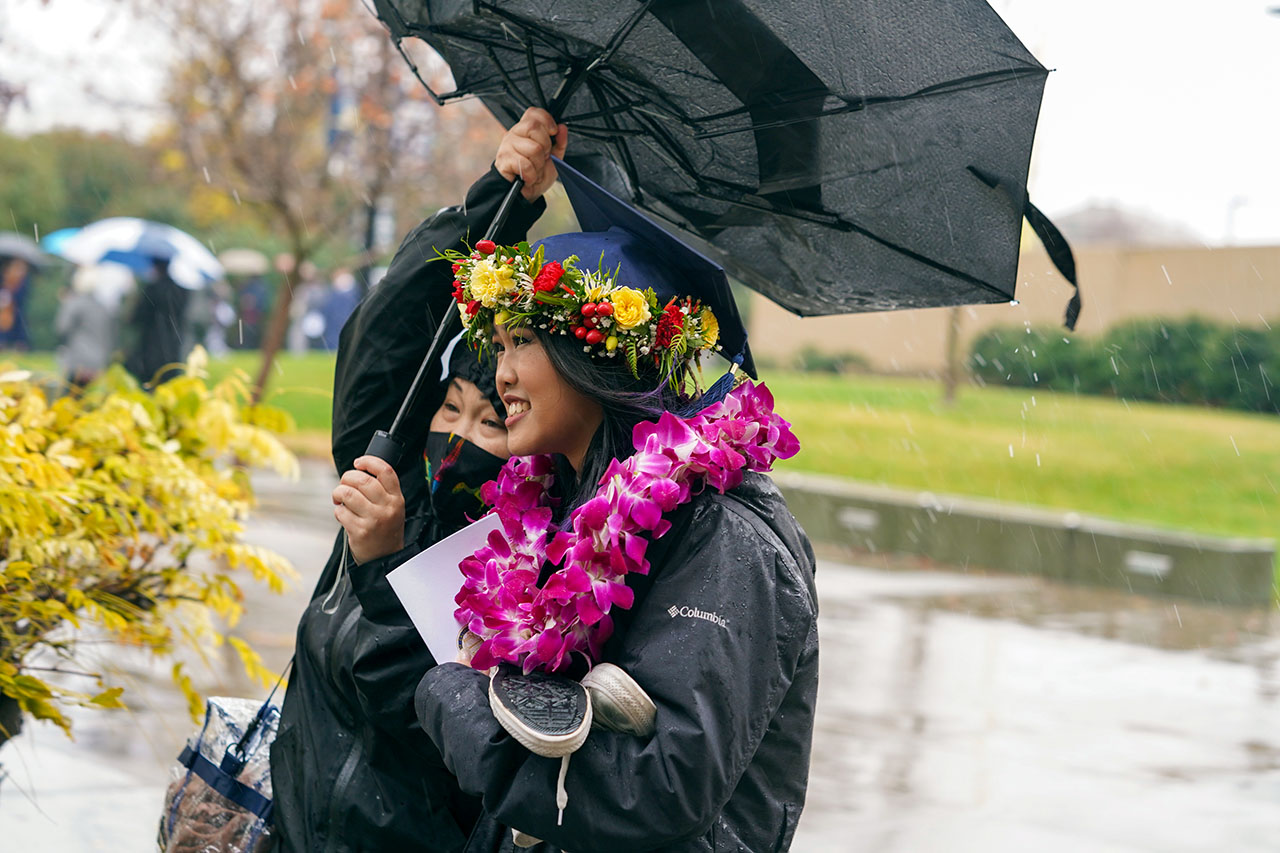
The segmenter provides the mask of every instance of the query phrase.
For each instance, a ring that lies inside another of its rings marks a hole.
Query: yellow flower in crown
[[[619,287],[608,294],[609,300],[613,305],[614,309],[613,317],[618,327],[624,330],[628,330],[649,321],[652,316],[647,297],[641,292],[629,287]]]
[[[702,330],[702,336],[707,346],[711,347],[715,346],[718,341],[720,329],[719,328],[719,323],[710,308],[703,308],[700,315]]]
[[[495,308],[500,298],[510,292],[514,287],[512,279],[513,271],[509,266],[497,266],[488,258],[474,264],[471,270],[469,284],[471,295],[487,308]]]

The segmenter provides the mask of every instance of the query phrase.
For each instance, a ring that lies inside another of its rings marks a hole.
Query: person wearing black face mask
[[[374,431],[389,425],[445,311],[455,310],[449,264],[427,262],[439,251],[471,245],[483,235],[512,181],[522,175],[526,186],[496,239],[507,245],[522,240],[545,207],[540,195],[557,179],[550,154],[563,155],[567,131],[542,110],[532,110],[503,137],[492,169],[471,187],[464,205],[442,209],[407,235],[383,279],[365,298],[343,327],[334,376],[333,460],[343,479],[334,492],[335,517],[344,527],[298,626],[296,651],[277,736],[271,750],[275,847],[278,853],[461,850],[479,813],[479,802],[463,794],[415,717],[413,699],[418,680],[436,664],[386,581],[386,573],[408,556],[444,537],[481,513],[475,493],[507,459],[505,411],[493,385],[493,366],[462,345],[448,357],[441,383],[408,445],[422,454],[407,453],[397,468],[362,454]]]
[[[437,541],[446,530],[455,530],[479,518],[485,510],[479,495],[480,486],[494,478],[508,456],[506,444],[505,407],[494,384],[494,366],[491,359],[480,359],[467,346],[455,346],[448,357],[450,374],[445,399],[433,417],[423,456],[434,519],[439,528],[431,541]]]

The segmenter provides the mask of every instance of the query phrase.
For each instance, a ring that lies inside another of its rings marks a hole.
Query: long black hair
[[[594,496],[600,479],[613,459],[624,460],[634,454],[633,429],[639,422],[656,420],[664,411],[678,411],[689,405],[688,397],[678,392],[670,380],[645,362],[639,365],[639,378],[632,374],[624,357],[603,358],[585,353],[582,344],[572,336],[549,332],[535,327],[533,331],[543,346],[554,369],[563,381],[580,394],[600,404],[604,418],[589,444],[580,469],[574,473],[567,463],[560,464],[556,480],[562,484],[562,503],[558,516],[563,520],[574,509]],[[675,387],[686,387],[686,368],[682,368]]]

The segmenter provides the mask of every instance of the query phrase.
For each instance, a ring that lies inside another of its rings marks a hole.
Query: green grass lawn
[[[879,484],[1076,510],[1089,514],[1210,533],[1276,538],[1280,531],[1280,418],[1192,407],[1129,403],[1093,397],[993,388],[962,388],[954,408],[943,405],[939,382],[884,377],[775,373],[770,380],[781,413],[791,421],[802,444],[802,453],[784,465],[787,469],[837,475]]]
[[[326,446],[331,423],[333,382],[335,359],[334,354],[323,352],[310,352],[300,355],[281,353],[276,358],[263,401],[283,409],[292,415],[300,432],[323,432]],[[235,351],[210,362],[210,378],[215,381],[233,371],[239,370],[246,374],[250,383],[256,377],[261,361],[257,351]]]
[[[332,389],[335,359],[332,353],[309,352],[301,355],[282,353],[277,356],[264,400],[291,413],[300,432],[322,432],[327,436],[331,425]],[[235,351],[209,361],[210,380],[215,382],[237,371],[241,372],[250,384],[256,376],[262,359],[257,351]],[[11,361],[24,368],[44,373],[52,373],[55,369],[54,355],[47,353],[0,353],[0,362]]]
[[[782,415],[792,422],[803,450],[782,468],[846,477],[878,484],[1075,510],[1093,515],[1207,533],[1280,538],[1280,418],[1191,407],[1144,404],[1018,389],[962,388],[954,408],[944,407],[938,382],[912,379],[775,372],[766,377]],[[268,392],[268,401],[289,410],[301,431],[292,446],[319,455],[327,454],[334,356],[311,352],[303,356],[280,355]],[[240,351],[210,365],[214,379],[236,368],[255,375],[258,353]],[[20,359],[25,365],[48,370],[53,364],[49,357],[33,356]]]

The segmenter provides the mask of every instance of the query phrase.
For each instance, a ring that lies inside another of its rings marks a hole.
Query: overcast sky
[[[1280,15],[1267,14],[1280,0],[993,0],[993,5],[1045,66],[1054,69],[1046,88],[1033,164],[1031,198],[1052,216],[1092,202],[1116,202],[1187,224],[1208,243],[1280,243]],[[156,39],[147,37],[112,4],[83,0],[3,0],[0,4],[0,76],[28,87],[28,103],[11,110],[6,131],[24,133],[66,123],[142,133],[150,120],[148,111],[124,107],[153,103],[161,83]],[[120,97],[121,103],[109,109],[85,93],[88,85]]]

